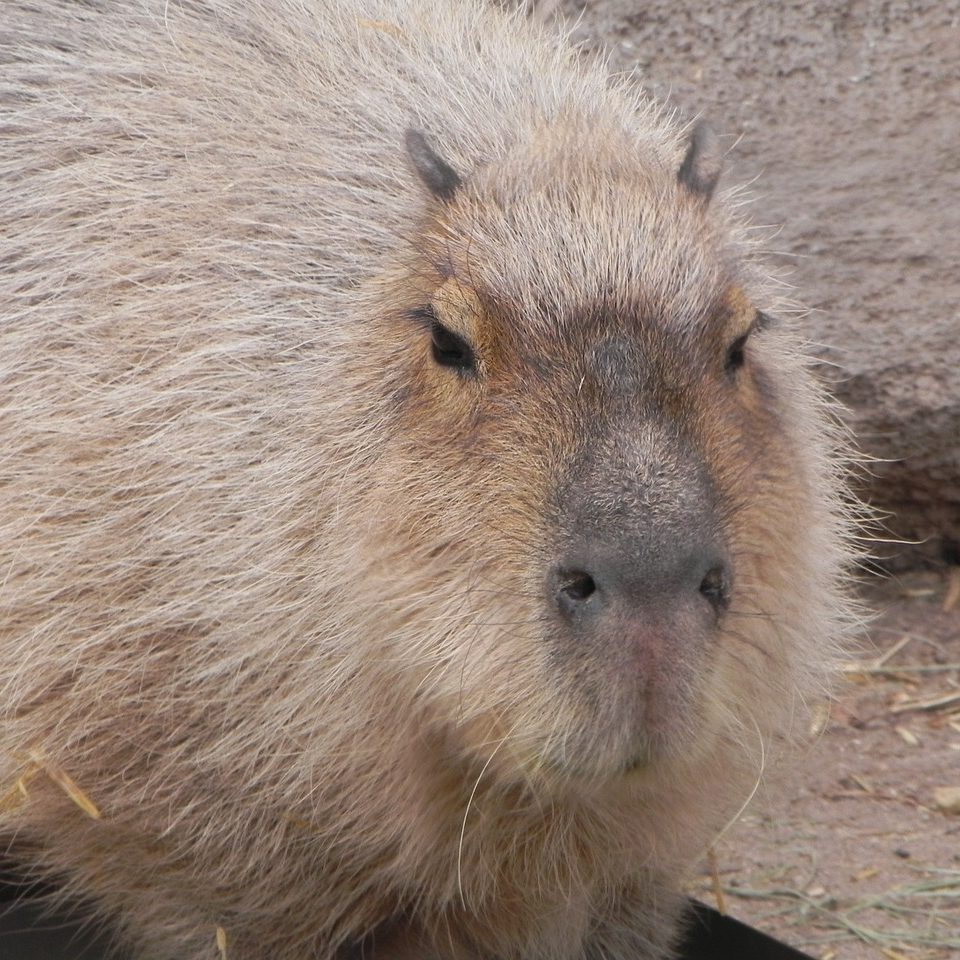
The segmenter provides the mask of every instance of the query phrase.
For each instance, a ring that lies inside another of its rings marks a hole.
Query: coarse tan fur
[[[669,114],[523,17],[471,0],[4,0],[0,30],[0,841],[112,924],[139,959],[299,960],[334,956],[650,960],[670,955],[684,874],[755,788],[766,754],[820,692],[851,619],[843,585],[849,542],[840,435],[763,261],[726,192],[715,196],[707,156]],[[574,643],[589,597],[574,597],[564,620],[547,573],[593,529],[640,545],[694,535],[707,517],[731,583],[686,597],[696,629],[651,595],[594,643]]]

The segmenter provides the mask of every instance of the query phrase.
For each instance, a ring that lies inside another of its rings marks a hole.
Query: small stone
[[[919,738],[911,731],[905,727],[901,726],[896,726],[894,729],[904,742],[911,746],[918,746],[920,742]]]
[[[897,857],[904,859],[910,859],[911,855],[910,851],[903,848],[897,848],[894,852]]]
[[[934,802],[936,807],[944,813],[951,814],[960,814],[960,786],[952,786],[950,787],[940,787],[934,789]]]

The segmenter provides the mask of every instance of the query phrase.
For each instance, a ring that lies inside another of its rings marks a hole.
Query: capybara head
[[[379,399],[377,428],[384,438],[377,479],[383,499],[377,595],[407,614],[395,650],[455,739],[507,777],[605,780],[692,762],[720,740],[754,742],[775,715],[794,708],[829,656],[816,627],[838,614],[834,582],[838,572],[836,463],[831,458],[834,429],[791,334],[777,314],[780,304],[764,269],[725,209],[710,204],[718,169],[704,131],[696,129],[679,164],[649,167],[622,132],[571,127],[542,133],[498,162],[458,172],[415,130],[407,134],[410,161],[425,187],[426,210],[388,301],[356,355],[360,375]]]

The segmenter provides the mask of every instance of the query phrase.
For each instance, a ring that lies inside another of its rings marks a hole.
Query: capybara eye
[[[476,363],[473,350],[464,338],[448,329],[435,319],[431,326],[432,348],[433,358],[438,365],[452,368],[461,373],[473,373],[476,369]]]
[[[746,358],[745,353],[746,344],[750,333],[746,333],[737,338],[729,347],[726,358],[725,368],[728,375],[733,376],[743,367]]]

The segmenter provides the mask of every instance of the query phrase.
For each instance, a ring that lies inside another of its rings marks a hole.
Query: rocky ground
[[[781,228],[772,243],[811,314],[804,322],[866,453],[890,461],[873,464],[863,486],[867,498],[887,512],[890,532],[922,543],[876,545],[887,569],[929,568],[865,584],[868,603],[878,612],[830,715],[792,768],[773,781],[716,848],[716,880],[706,863],[697,893],[713,903],[718,885],[729,911],[826,960],[940,960],[960,956],[960,814],[947,813],[943,788],[960,788],[960,474],[960,2],[951,0],[791,0],[777,4],[726,0],[538,0],[542,12],[568,19],[588,53],[602,50],[619,70],[638,70],[646,87],[689,117],[702,113],[729,146],[726,185],[750,183],[754,220]]]

